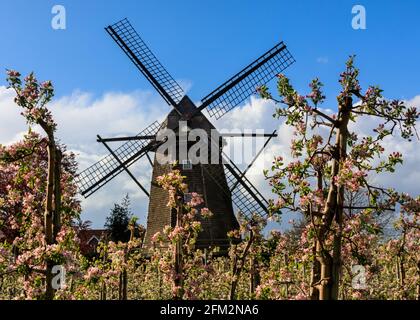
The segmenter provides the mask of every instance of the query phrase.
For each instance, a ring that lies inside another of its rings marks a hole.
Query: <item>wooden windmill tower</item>
[[[98,136],[98,141],[104,144],[110,154],[79,174],[77,181],[82,196],[88,197],[110,181],[124,170],[149,198],[149,204],[145,244],[150,244],[151,238],[155,233],[162,230],[165,225],[175,225],[175,217],[167,206],[168,198],[167,192],[156,185],[156,178],[172,169],[170,163],[164,163],[158,160],[169,155],[161,152],[159,148],[165,142],[157,138],[167,128],[179,133],[181,124],[185,124],[187,130],[201,129],[208,133],[209,138],[206,142],[210,156],[206,162],[192,164],[189,159],[177,153],[175,157],[189,187],[189,192],[196,192],[204,196],[205,205],[214,213],[211,218],[202,222],[203,229],[199,236],[197,247],[219,246],[223,247],[228,245],[227,232],[239,227],[234,212],[239,211],[246,215],[257,213],[263,215],[267,213],[268,202],[244,175],[254,162],[256,158],[250,163],[247,169],[243,172],[223,153],[223,137],[242,136],[260,136],[256,134],[225,135],[217,133],[216,137],[210,133],[216,129],[202,112],[205,108],[211,116],[218,119],[252,95],[258,86],[265,84],[289,66],[296,62],[282,41],[201,100],[201,105],[197,106],[184,93],[182,89],[161,64],[139,36],[126,18],[106,28],[107,32],[165,100],[172,108],[163,123],[156,122],[147,127],[136,136],[104,139]],[[153,169],[150,193],[128,169],[132,164],[143,157],[147,157]],[[126,141],[119,148],[112,150],[107,143],[117,141]],[[271,138],[277,135],[275,133],[263,135],[267,138],[264,148]],[[183,138],[178,135],[176,141],[178,146]],[[210,149],[216,145],[216,155]],[[151,152],[155,153],[153,162],[150,156]]]

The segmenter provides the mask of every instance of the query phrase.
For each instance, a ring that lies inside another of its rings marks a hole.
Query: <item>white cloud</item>
[[[258,129],[265,128],[267,132],[271,133],[273,128],[276,128],[278,132],[278,137],[272,140],[258,160],[247,175],[250,181],[268,198],[272,197],[271,191],[262,174],[262,170],[269,167],[274,156],[282,156],[287,164],[291,159],[289,147],[291,139],[293,138],[293,128],[285,124],[284,120],[272,118],[274,107],[270,102],[255,98],[252,98],[249,102],[244,105],[233,110],[215,123],[217,128],[235,128]],[[398,166],[396,172],[383,174],[373,177],[373,181],[377,184],[384,187],[392,187],[401,192],[406,192],[414,196],[420,195],[420,190],[418,186],[420,179],[420,141],[414,137],[412,142],[402,139],[396,135],[386,139],[383,143],[385,148],[384,157],[392,152],[397,151],[402,153],[404,158],[404,165]],[[378,124],[377,120],[365,117],[355,125],[351,122],[351,129],[358,133],[359,136],[370,135],[372,131]],[[420,106],[420,95],[406,102],[410,106]],[[288,214],[283,217],[282,225],[285,226],[290,218],[296,218],[296,215]],[[333,110],[321,110],[328,114],[332,114]],[[326,137],[327,131],[326,129],[319,134]],[[416,127],[420,134],[420,122]]]
[[[0,143],[9,144],[16,141],[20,139],[26,130],[27,126],[26,127],[25,121],[20,115],[21,110],[14,104],[13,99],[14,95],[12,90],[7,90],[5,86],[0,86]]]
[[[162,120],[170,109],[159,97],[148,92],[137,91],[129,93],[112,92],[96,98],[89,94],[81,92],[75,92],[71,95],[56,100],[49,106],[58,125],[57,136],[61,142],[67,145],[68,149],[76,153],[80,171],[86,168],[108,154],[106,150],[101,144],[96,142],[96,135],[99,134],[103,137],[111,137],[119,135],[135,135],[156,120]],[[126,174],[121,174],[88,199],[82,201],[83,211],[83,219],[93,220],[95,227],[101,227],[113,203],[121,200],[127,192],[131,195],[133,212],[141,218],[141,222],[145,223],[147,208],[147,198],[143,193]],[[24,119],[20,114],[21,110],[13,102],[13,92],[4,87],[0,87],[0,143],[9,144],[20,139],[27,130],[27,126]],[[142,184],[149,188],[151,171],[150,165],[147,160],[138,162],[130,168]]]
[[[395,173],[386,173],[371,177],[374,182],[382,187],[392,187],[401,192],[406,192],[414,196],[420,195],[420,189],[418,186],[418,181],[420,181],[420,141],[415,137],[410,141],[402,139],[399,135],[400,131],[396,130],[395,135],[387,137],[383,142],[385,150],[383,154],[383,159],[393,152],[399,152],[403,155],[404,165],[397,165]],[[372,135],[372,131],[379,123],[377,118],[370,117],[370,118],[364,116],[363,121],[359,121],[355,124],[351,122],[350,129],[357,133],[360,137]],[[406,101],[406,105],[420,107],[420,96],[416,96],[413,99]],[[417,131],[420,135],[420,122],[418,122],[416,126]]]
[[[95,97],[87,93],[77,92],[54,101],[50,106],[58,126],[58,138],[78,155],[80,169],[86,168],[107,154],[105,148],[95,141],[97,133],[106,138],[121,135],[134,135],[156,120],[162,120],[170,110],[160,97],[149,92],[136,91],[131,93],[113,92],[107,93],[100,97]],[[209,118],[218,129],[237,130],[251,130],[264,129],[266,133],[271,133],[275,128],[278,132],[278,137],[272,140],[247,176],[267,198],[271,198],[271,191],[262,174],[262,169],[268,167],[274,156],[281,155],[286,159],[290,159],[289,144],[294,131],[281,120],[273,119],[274,107],[272,103],[253,97],[246,104],[233,110],[218,121]],[[148,199],[129,177],[124,172],[82,203],[84,212],[82,218],[94,221],[94,227],[101,227],[114,203],[121,200],[126,193],[130,194],[134,214],[140,217],[141,224],[146,222]],[[394,136],[385,142],[387,149],[401,151],[405,159],[405,166],[399,168],[395,174],[382,177],[378,180],[381,184],[393,186],[402,191],[419,194],[417,184],[420,179],[420,141],[406,142]],[[13,104],[13,93],[4,87],[0,87],[0,143],[8,144],[21,138],[27,127],[23,118],[19,114],[21,110]],[[145,158],[131,167],[132,172],[147,189],[150,187],[151,166]],[[369,121],[357,124],[355,129],[366,134],[370,133],[373,123]],[[236,143],[250,143],[251,139],[234,138]],[[420,106],[420,95],[408,102]],[[283,220],[285,224],[290,217],[287,216]],[[239,166],[244,169],[246,163]]]

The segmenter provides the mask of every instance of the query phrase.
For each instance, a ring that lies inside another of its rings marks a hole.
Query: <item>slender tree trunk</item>
[[[339,111],[340,117],[338,120],[338,129],[336,141],[333,153],[330,187],[325,208],[323,214],[322,223],[318,230],[316,252],[316,257],[320,264],[321,272],[320,280],[317,284],[319,291],[319,300],[338,299],[339,291],[339,284],[341,261],[342,224],[343,220],[344,192],[344,187],[338,188],[333,180],[334,177],[338,175],[341,163],[345,161],[347,156],[346,151],[348,136],[348,125],[353,104],[351,96],[345,99],[344,103],[339,105]],[[332,257],[325,246],[325,242],[328,237],[334,219],[337,227],[333,240],[333,248]]]
[[[231,300],[235,300],[236,298],[236,291],[237,287],[240,277],[242,271],[247,257],[252,244],[254,240],[254,233],[251,229],[249,239],[243,252],[242,253],[241,257],[238,261],[236,254],[234,260],[232,264],[232,278],[229,295],[229,299]]]
[[[419,300],[420,300],[420,260],[418,261],[417,262],[417,295],[416,299]]]
[[[127,300],[128,284],[128,275],[126,267],[124,267],[120,274],[120,282],[119,289],[120,287],[119,299],[122,300]],[[130,237],[129,241],[133,241],[135,238],[135,226],[131,226],[130,229]],[[127,262],[129,253],[126,248],[125,250],[124,259],[125,264]]]
[[[61,229],[61,171],[62,153],[60,149],[56,149],[55,155],[54,174],[54,205],[53,228],[53,237],[55,242],[57,236]]]
[[[332,270],[332,287],[331,298],[334,300],[338,300],[339,296],[339,289],[341,269],[341,261],[342,233],[343,215],[343,211],[342,209],[344,204],[343,200],[344,196],[344,190],[340,190],[338,197],[338,204],[336,216],[337,230],[334,236],[333,245]]]
[[[56,149],[53,134],[47,131],[49,139],[48,148],[48,169],[47,180],[46,203],[44,217],[44,224],[45,236],[47,245],[51,245],[54,244],[53,224],[54,216],[53,204],[54,194],[54,179],[56,156]],[[50,300],[54,299],[54,289],[52,285],[52,269],[55,263],[49,259],[47,259],[46,264],[46,284],[45,299]]]
[[[102,285],[101,296],[101,300],[105,300],[103,301],[107,300],[107,287],[105,282],[103,282]]]
[[[337,204],[335,216],[335,221],[337,226],[337,230],[334,236],[333,245],[332,290],[332,299],[337,300],[339,297],[339,288],[341,269],[341,258],[342,236],[344,208],[344,187],[340,185],[337,195]],[[353,104],[352,99],[348,97],[340,111],[342,112],[342,117],[340,120],[340,125],[338,138],[339,154],[340,161],[343,162],[347,157],[348,124],[349,123],[351,108]]]
[[[399,275],[398,280],[399,278],[399,284],[401,292],[400,294],[400,298],[402,299],[406,298],[405,285],[406,272],[405,269],[405,263],[404,258],[402,254],[401,254],[397,256],[397,264],[398,268],[397,268]]]
[[[237,251],[237,245],[234,245],[235,254],[234,255],[232,262],[231,269],[232,279],[230,287],[229,296],[229,300],[234,300],[235,298],[236,289],[237,283],[237,267],[238,259],[236,249]]]
[[[118,300],[122,300],[122,282],[123,284],[122,277],[122,272],[119,273],[119,278],[118,293]]]
[[[101,289],[101,300],[107,300],[107,288],[106,283],[104,280]],[[106,262],[108,257],[106,251],[105,252],[103,256],[102,260],[105,265]],[[111,297],[112,295],[112,290],[111,292]]]
[[[125,267],[124,266],[121,272],[120,271],[119,280],[119,300],[127,300],[127,287],[128,283],[127,276],[127,271]],[[124,263],[126,262],[127,258],[127,254],[125,251],[124,258]]]
[[[331,294],[332,262],[332,258],[330,254],[325,250],[321,249],[321,244],[318,240],[317,244],[317,248],[318,260],[320,264],[320,280],[317,285],[319,292],[319,300],[331,300]]]
[[[106,301],[105,300],[107,299],[106,294],[106,284],[104,280],[101,285],[100,292],[100,300]]]
[[[321,277],[321,267],[320,263],[318,259],[313,260],[313,264],[311,272],[311,278],[310,299],[313,300],[318,300],[319,298],[319,290],[317,284],[320,281]],[[315,243],[312,250],[313,256],[315,256],[316,258],[317,252],[316,247],[316,243]]]
[[[251,258],[250,261],[250,294],[251,298],[254,297],[255,292],[256,288],[260,285],[260,274],[258,268],[258,261],[255,260],[255,258]]]
[[[127,290],[128,280],[127,275],[127,271],[124,267],[124,269],[121,274],[121,284],[122,288],[121,293],[121,299],[119,300],[127,300]]]
[[[174,248],[174,264],[175,272],[174,287],[173,300],[182,300],[183,294],[184,292],[183,287],[184,283],[183,274],[183,258],[182,241],[177,241]],[[182,227],[182,208],[180,205],[177,209],[177,217],[176,226]]]
[[[161,273],[159,267],[157,267],[158,284],[158,298],[159,300],[162,299],[162,287],[163,283],[162,282],[162,278]]]
[[[321,278],[321,267],[320,263],[318,259],[314,259],[312,268],[311,273],[310,296],[311,301],[312,300],[318,300],[319,298],[319,290],[317,285],[318,284]],[[317,189],[321,191],[323,190],[323,175],[321,170],[318,170],[317,175]],[[315,239],[314,244],[312,249],[312,253],[314,257],[317,257],[317,242]],[[321,206],[318,206],[318,211],[321,211]]]

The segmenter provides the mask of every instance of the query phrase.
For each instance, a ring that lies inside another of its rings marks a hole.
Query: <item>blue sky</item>
[[[93,0],[49,1],[45,0],[31,1],[22,0],[8,1],[1,0],[0,23],[3,44],[0,53],[0,69],[13,68],[26,72],[33,70],[43,79],[52,79],[55,83],[57,96],[66,95],[77,89],[99,95],[108,91],[129,91],[140,88],[151,88],[115,45],[103,29],[107,25],[127,16],[144,39],[170,72],[176,79],[184,79],[192,84],[191,95],[194,100],[198,100],[281,39],[285,41],[298,62],[287,72],[297,87],[304,89],[311,78],[318,76],[326,83],[327,93],[334,97],[337,89],[337,74],[341,69],[348,54],[358,54],[358,64],[362,70],[362,79],[368,83],[380,84],[391,97],[407,98],[419,93],[420,16],[420,2],[415,0],[395,1],[384,0],[378,1],[253,1],[226,0],[198,1],[99,1]],[[51,9],[56,4],[63,4],[67,11],[67,30],[53,30],[50,26],[52,16]],[[367,29],[356,31],[351,28],[352,8],[356,4],[365,5],[367,13]]]
[[[336,1],[330,0],[309,1],[191,0],[166,1],[65,0],[9,1],[1,0],[0,27],[2,31],[0,58],[0,71],[9,68],[18,70],[25,74],[34,70],[40,80],[52,80],[56,89],[56,102],[53,112],[59,123],[59,138],[73,150],[80,151],[80,164],[91,165],[107,152],[95,142],[96,133],[106,136],[138,133],[142,128],[170,110],[160,97],[105,32],[104,27],[127,16],[145,41],[174,78],[190,87],[188,94],[196,102],[282,39],[298,61],[285,72],[299,91],[307,91],[310,80],[317,76],[324,82],[327,99],[326,108],[335,109],[335,97],[339,91],[338,77],[348,56],[356,53],[363,87],[369,84],[381,85],[387,97],[411,100],[420,104],[420,23],[420,2],[416,0],[395,1],[387,0]],[[147,200],[130,180],[125,176],[107,186],[88,201],[84,201],[84,218],[92,220],[95,227],[101,227],[111,206],[128,192],[133,196],[133,209],[144,224],[147,210]],[[229,128],[234,127],[263,128],[270,131],[279,124],[271,119],[272,108],[254,102],[226,118],[222,124]],[[4,91],[5,77],[0,75],[0,104],[5,100],[8,106],[0,111],[0,143],[9,143],[26,129],[25,123],[15,111],[10,95]],[[393,144],[409,155],[401,183],[403,191],[418,193],[420,146],[412,146]],[[56,4],[65,5],[67,18],[67,30],[53,30],[51,26],[52,8]],[[357,4],[365,6],[367,14],[367,30],[352,30],[352,7]],[[150,171],[146,162],[133,169],[138,177],[147,185],[150,179],[145,173]],[[274,153],[285,152],[288,140],[286,133],[269,152]],[[267,184],[253,176],[252,181],[269,192]],[[256,173],[261,178],[261,170]]]

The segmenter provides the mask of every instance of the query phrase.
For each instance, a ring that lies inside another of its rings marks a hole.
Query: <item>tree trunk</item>
[[[339,288],[341,269],[341,257],[342,235],[344,208],[344,186],[340,186],[337,195],[337,204],[335,216],[335,221],[337,226],[337,230],[334,236],[333,244],[332,289],[332,299],[337,300],[339,297]],[[339,157],[341,162],[345,161],[347,157],[348,124],[350,119],[350,114],[353,103],[353,99],[348,98],[340,109],[342,116],[340,120],[340,125],[338,137]]]
[[[320,264],[321,276],[318,283],[319,295],[320,300],[330,299],[337,300],[339,295],[339,285],[341,261],[341,247],[342,237],[341,233],[343,218],[344,194],[344,186],[339,188],[335,185],[334,178],[339,172],[341,163],[345,161],[347,157],[346,151],[348,136],[348,126],[353,102],[351,97],[345,98],[344,103],[339,105],[339,111],[340,117],[338,120],[338,129],[336,141],[333,151],[330,187],[323,214],[322,223],[317,233],[316,257]],[[338,230],[334,233],[332,257],[325,246],[325,242],[328,237],[334,219]]]
[[[245,263],[247,255],[248,255],[249,251],[254,240],[254,234],[252,230],[250,230],[250,234],[249,239],[243,252],[242,253],[241,257],[238,262],[238,259],[236,254],[235,254],[233,263],[232,264],[232,280],[230,288],[229,297],[230,300],[235,300],[236,298],[236,291],[239,279]],[[239,262],[239,267],[238,265]]]
[[[251,298],[253,298],[255,293],[256,288],[260,285],[260,274],[258,270],[258,262],[254,259],[256,258],[251,258],[250,261],[250,294]]]
[[[317,285],[318,290],[319,294],[318,300],[331,300],[331,294],[332,272],[332,258],[330,254],[326,251],[322,249],[321,243],[317,240],[317,258],[319,262],[320,266],[320,279]]]
[[[319,298],[319,290],[317,286],[321,278],[321,267],[320,263],[318,259],[313,260],[313,264],[311,272],[311,278],[310,299],[313,300],[318,300]],[[316,257],[316,244],[314,244],[312,251],[314,256]]]
[[[229,300],[233,300],[235,299],[237,283],[238,282],[237,267],[237,258],[236,253],[235,255],[232,262],[232,269],[231,273],[232,275],[232,279],[229,294]]]
[[[175,273],[174,284],[173,300],[182,300],[184,291],[183,288],[184,281],[183,280],[183,254],[182,249],[183,245],[182,240],[176,242],[174,249],[174,263]],[[177,217],[176,226],[182,227],[182,206],[177,207]]]
[[[54,179],[56,156],[56,149],[53,134],[48,134],[49,139],[48,148],[48,169],[47,182],[46,203],[44,217],[44,227],[46,242],[48,246],[54,244],[53,225],[54,216],[53,212],[54,184]],[[47,258],[46,265],[46,284],[45,299],[50,300],[54,299],[54,289],[52,285],[52,269],[54,265],[54,262]]]
[[[320,263],[318,259],[314,259],[312,268],[311,273],[310,296],[311,301],[312,300],[318,300],[319,298],[319,291],[317,285],[318,284],[321,278],[321,267]],[[323,175],[321,170],[317,170],[317,189],[321,191],[323,190]],[[317,255],[317,241],[315,240],[313,245],[312,252],[313,256],[316,257]],[[321,208],[320,204],[317,209],[320,212],[322,208]]]
[[[337,230],[334,236],[333,243],[332,271],[332,287],[331,298],[334,300],[338,300],[339,296],[339,288],[341,269],[341,258],[342,236],[343,213],[344,199],[344,188],[341,187],[338,196],[338,203],[337,207],[335,220],[337,225]]]
[[[127,300],[127,283],[128,285],[127,276],[127,270],[124,268],[122,272],[120,274],[120,284],[119,288],[120,288],[119,300]]]
[[[162,287],[163,283],[161,273],[159,267],[157,267],[158,284],[158,298],[159,300],[162,299]]]
[[[401,292],[401,294],[400,298],[402,299],[406,298],[405,286],[405,282],[406,274],[405,267],[404,258],[402,254],[398,255],[400,256],[397,256],[398,269],[399,273],[399,284]]]
[[[103,281],[100,289],[100,300],[106,300],[106,283],[104,282]]]
[[[118,293],[118,300],[122,300],[122,272],[120,272],[119,275]]]
[[[55,242],[56,238],[61,229],[61,171],[62,153],[60,149],[56,149],[54,169],[54,205],[53,228],[53,236]]]
[[[417,277],[418,275],[417,280],[417,298],[415,299],[420,300],[420,260],[418,261],[417,262]]]

